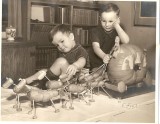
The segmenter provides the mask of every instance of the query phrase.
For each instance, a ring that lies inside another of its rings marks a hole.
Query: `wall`
[[[134,26],[134,1],[108,1],[114,3],[118,5],[120,9],[120,15],[121,23],[124,25],[125,29],[125,30],[128,34],[130,38],[130,43],[137,45],[141,48],[146,49],[147,49],[147,59],[148,67],[154,79],[155,73],[155,57],[156,39],[156,28],[154,27],[138,26]],[[109,2],[104,1],[106,2],[102,1],[104,2],[98,2],[101,4],[105,4]]]

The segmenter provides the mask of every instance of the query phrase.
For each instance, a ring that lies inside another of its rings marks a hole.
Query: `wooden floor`
[[[5,89],[1,88],[1,120],[4,121],[28,121],[59,122],[116,122],[149,123],[155,123],[155,92],[154,88],[140,90],[140,91],[133,89],[129,91],[125,94],[123,99],[118,99],[117,94],[109,91],[106,91],[111,95],[115,97],[116,98],[109,98],[105,93],[100,90],[99,94],[94,94],[93,97],[95,101],[96,102],[91,102],[91,105],[87,105],[85,101],[84,100],[74,99],[73,103],[74,109],[75,110],[70,110],[69,108],[70,104],[68,102],[67,104],[67,108],[62,108],[59,100],[55,101],[55,106],[61,111],[57,113],[54,112],[54,108],[52,107],[50,103],[38,103],[36,111],[37,115],[37,119],[32,119],[33,115],[33,113],[28,115],[28,111],[32,108],[30,108],[30,102],[25,94],[21,95],[20,99],[21,103],[22,111],[17,112],[15,108],[12,107],[15,103],[15,95],[12,90],[13,89]],[[91,98],[87,97],[86,97],[87,102]]]

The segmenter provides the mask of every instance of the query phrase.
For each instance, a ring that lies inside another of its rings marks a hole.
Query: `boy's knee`
[[[69,65],[68,61],[64,58],[60,58],[56,59],[56,61],[54,63],[50,68],[50,69],[55,75],[59,75],[64,72],[65,72]]]
[[[64,66],[68,66],[69,65],[68,61],[64,58],[60,57],[62,58],[58,58],[55,62],[56,63],[62,67]]]

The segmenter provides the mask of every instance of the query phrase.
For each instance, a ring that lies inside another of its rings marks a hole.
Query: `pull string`
[[[49,82],[50,81],[51,81],[46,75],[45,76]]]
[[[105,73],[106,69],[106,64],[101,65],[103,66],[99,66],[102,67],[103,70],[102,75]],[[98,82],[95,86],[90,89],[92,90],[100,83]],[[104,79],[103,81],[105,81]],[[100,69],[100,68],[99,67],[99,69]],[[96,71],[97,71],[97,70],[96,69]]]
[[[100,69],[104,67],[102,66],[105,66],[105,64],[102,64],[101,66],[96,69],[96,70],[91,73],[91,75],[96,72]]]

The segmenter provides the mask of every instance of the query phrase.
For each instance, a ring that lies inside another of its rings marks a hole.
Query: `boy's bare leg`
[[[66,74],[66,71],[69,65],[69,64],[65,58],[58,58],[50,68],[50,69],[52,72],[54,74],[58,76]],[[66,101],[62,101],[62,107],[65,108],[66,108],[67,101],[65,100]]]
[[[65,58],[58,58],[53,64],[50,68],[51,72],[54,74],[58,76],[64,74],[65,74],[66,71],[69,65],[69,64]],[[47,69],[43,69],[39,71],[33,75],[27,78],[26,79],[27,84],[29,84],[33,82],[34,80],[38,80],[39,75],[40,77],[41,71],[43,71],[47,72]]]
[[[26,79],[27,84],[29,84],[33,82],[34,80],[38,80],[38,78],[41,73],[41,71],[45,71],[46,73],[47,69],[42,69],[44,70],[41,70],[37,72],[33,75],[27,78]]]
[[[54,74],[58,76],[65,73],[67,68],[69,65],[67,61],[65,60],[67,59],[62,58],[58,58],[53,64],[50,68],[50,69],[52,72]],[[41,71],[43,71],[47,72],[47,69],[43,69],[37,72],[33,75],[32,75],[29,77],[25,79],[27,84],[29,84],[33,82],[34,80],[38,80],[39,75],[40,77]]]
[[[69,65],[69,64],[65,58],[58,58],[50,68],[50,69],[52,72],[54,74],[58,76],[65,74],[67,69]]]

